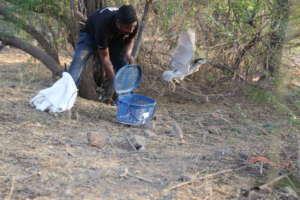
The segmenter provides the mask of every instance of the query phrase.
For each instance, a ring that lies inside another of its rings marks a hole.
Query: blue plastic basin
[[[117,120],[121,123],[123,123],[136,126],[145,124],[150,120],[151,120],[154,114],[156,104],[155,100],[149,97],[137,94],[130,94],[126,95],[122,95],[118,97],[117,104]]]

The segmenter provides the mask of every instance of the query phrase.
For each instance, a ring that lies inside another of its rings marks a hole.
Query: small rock
[[[172,130],[166,130],[165,133],[166,134],[169,136],[174,137],[176,136],[176,132]]]
[[[249,155],[245,152],[239,152],[238,154],[240,158],[240,159],[245,161],[249,159]]]
[[[168,136],[173,137],[179,138],[180,140],[180,144],[184,144],[185,143],[183,130],[181,128],[177,122],[173,122],[175,123],[172,123],[172,129],[170,130],[166,130],[165,132]]]
[[[182,140],[183,140],[184,135],[183,132],[182,128],[181,128],[177,122],[176,121],[173,125],[173,130],[176,134],[176,136]]]
[[[145,137],[137,135],[127,138],[129,139],[129,141],[134,148],[139,151],[144,150],[145,150],[146,142],[146,141]]]
[[[248,199],[251,200],[257,200],[266,199],[266,197],[267,195],[262,192],[258,191],[250,191],[249,194]]]
[[[212,134],[221,135],[221,129],[218,127],[214,126],[210,126],[209,128],[208,126],[208,132]]]
[[[156,128],[156,122],[155,121],[152,121],[148,122],[148,123],[144,125],[146,129],[149,129],[154,131]]]
[[[128,168],[124,168],[124,170],[120,173],[120,177],[127,177],[129,172],[128,173]]]
[[[150,137],[155,137],[156,135],[157,134],[153,131],[149,129],[146,129],[144,130],[145,136]]]
[[[296,199],[300,198],[299,197],[295,191],[295,190],[290,187],[291,186],[286,186],[284,189],[284,190],[288,195],[289,196],[294,197]]]
[[[78,121],[80,118],[80,116],[78,112],[76,111],[72,113],[71,118],[72,119]]]
[[[93,132],[89,132],[88,134],[87,132],[87,136],[88,144],[91,146],[99,148],[102,148],[106,145],[107,141],[106,137],[102,134]]]
[[[231,156],[232,154],[228,151],[221,149],[217,151],[216,150],[214,154],[215,156],[215,157],[219,158]]]
[[[210,99],[208,95],[204,95],[201,99],[202,102],[205,103],[209,103],[210,101]]]
[[[190,178],[192,177],[181,175],[183,176],[181,176],[176,180],[180,182],[185,182],[193,180]]]

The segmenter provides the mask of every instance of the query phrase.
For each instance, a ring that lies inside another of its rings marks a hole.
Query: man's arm
[[[109,49],[107,48],[99,50],[98,51],[100,56],[105,72],[106,76],[109,80],[113,80],[115,76],[115,74],[113,66],[110,59],[109,53]]]
[[[134,61],[134,59],[132,55],[133,45],[134,47],[134,41],[135,41],[133,37],[131,40],[130,38],[126,45],[124,51],[124,57],[125,61],[129,63],[130,64],[132,64]]]

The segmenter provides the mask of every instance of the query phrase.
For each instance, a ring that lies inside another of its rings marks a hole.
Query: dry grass
[[[157,117],[152,122],[152,130],[156,135],[149,136],[145,131],[148,127],[129,127],[119,124],[115,120],[115,108],[79,98],[71,114],[65,114],[55,117],[47,113],[36,111],[29,106],[28,102],[39,90],[51,85],[50,75],[42,65],[28,63],[28,58],[16,50],[8,50],[0,53],[0,199],[33,199],[37,200],[68,199],[73,200],[80,199],[126,199],[145,200],[190,199],[249,199],[253,192],[247,196],[247,192],[253,187],[264,183],[267,179],[269,171],[275,168],[279,173],[296,172],[297,151],[299,146],[296,139],[299,131],[290,124],[287,117],[274,112],[272,108],[250,104],[242,98],[229,98],[216,104],[208,103],[204,104],[178,103],[164,96],[157,98],[158,102]],[[272,146],[270,139],[275,130],[281,141],[277,146],[278,161],[289,161],[293,163],[293,168],[274,167],[267,164],[262,168],[264,173],[260,174],[260,165],[247,163],[247,158],[255,156],[262,156],[269,157]],[[141,152],[134,151],[127,142],[125,135],[138,135],[144,137],[146,141],[146,150]],[[99,137],[104,134],[108,139],[106,144],[101,148],[92,147],[87,142],[87,132],[99,133]],[[279,199],[287,194],[282,189],[269,192],[260,191],[256,195],[261,195],[262,199]],[[180,125],[184,133],[184,144],[180,139],[169,134],[175,120]],[[192,180],[192,182],[173,189],[172,187]],[[124,177],[124,169],[128,169],[129,175]],[[217,173],[228,169],[234,169],[225,173]],[[242,166],[246,167],[239,170],[233,170]]]

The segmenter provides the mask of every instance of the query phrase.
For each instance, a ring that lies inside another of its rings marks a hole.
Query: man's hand
[[[108,104],[112,104],[114,100],[113,98],[115,94],[115,92],[113,86],[113,80],[106,80],[105,82],[104,80],[103,86],[103,90],[104,88],[103,94],[100,100],[102,102]]]
[[[134,45],[134,41],[135,41],[134,39],[130,39],[127,44],[126,43],[124,54],[125,52],[124,57],[125,62],[127,62],[129,64],[133,64],[134,62],[134,57],[132,56],[132,52]]]
[[[133,64],[134,62],[134,57],[133,56],[129,54],[125,54],[125,55],[124,59],[126,63],[127,62],[129,64]]]

